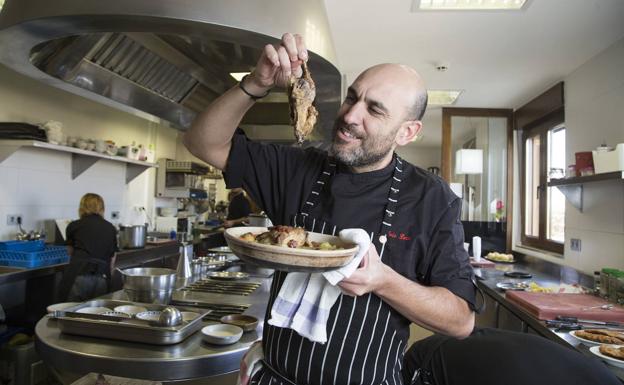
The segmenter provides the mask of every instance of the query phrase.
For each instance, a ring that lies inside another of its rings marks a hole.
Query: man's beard
[[[342,125],[338,122],[334,123],[332,143],[330,151],[331,155],[344,164],[350,167],[363,167],[375,164],[381,161],[392,149],[394,142],[394,138],[399,127],[398,126],[385,135],[381,135],[377,137],[372,137],[368,136],[364,133],[360,134],[355,127],[355,125]],[[339,128],[343,128],[360,140],[360,145],[353,148],[343,148],[343,144],[336,134]]]

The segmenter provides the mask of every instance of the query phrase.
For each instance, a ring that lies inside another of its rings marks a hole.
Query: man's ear
[[[422,128],[422,122],[419,120],[411,120],[403,123],[397,132],[397,135],[395,139],[398,146],[403,146],[413,141],[420,132]]]

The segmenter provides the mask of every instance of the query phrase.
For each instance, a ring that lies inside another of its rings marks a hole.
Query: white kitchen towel
[[[357,253],[347,265],[339,269],[323,273],[304,273],[294,272],[288,273],[271,309],[271,317],[267,322],[273,326],[292,329],[302,336],[312,341],[324,344],[327,340],[326,326],[330,310],[336,301],[341,292],[340,288],[336,286],[341,280],[350,276],[358,267],[362,258],[368,251],[372,241],[363,229],[344,229],[339,234],[340,238],[345,241],[357,244],[359,248]]]

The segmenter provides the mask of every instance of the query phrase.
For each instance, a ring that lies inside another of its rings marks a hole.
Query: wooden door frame
[[[502,117],[507,118],[507,181],[506,206],[505,210],[506,214],[506,244],[507,252],[511,251],[513,224],[513,137],[514,111],[511,109],[473,108],[464,108],[442,107],[442,144],[441,167],[441,175],[449,184],[451,180],[452,150],[451,131],[451,121],[453,116],[470,117]]]

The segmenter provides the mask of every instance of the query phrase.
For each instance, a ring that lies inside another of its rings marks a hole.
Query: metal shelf
[[[583,187],[584,183],[596,182],[610,180],[624,180],[624,171],[615,171],[617,172],[604,173],[585,176],[555,179],[546,184],[550,187],[557,187],[565,196],[568,201],[581,212],[583,212]]]
[[[67,146],[58,145],[40,141],[32,140],[0,140],[0,163],[20,149],[28,147],[61,152],[70,153],[72,157],[72,179],[75,179],[98,161],[102,159],[125,163],[126,167],[126,171],[125,182],[128,183],[150,167],[158,167],[158,164],[135,160],[117,156],[113,156]]]

